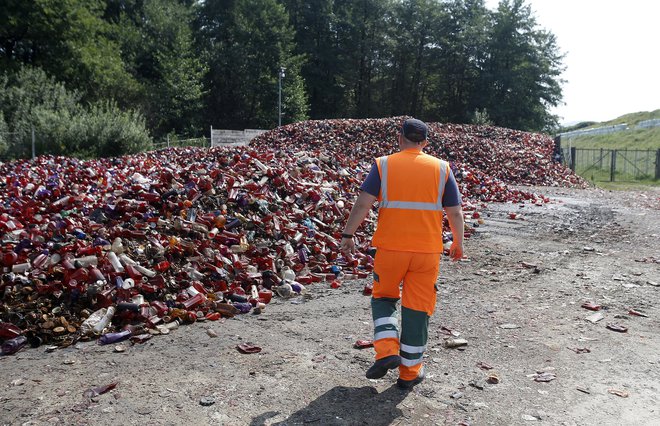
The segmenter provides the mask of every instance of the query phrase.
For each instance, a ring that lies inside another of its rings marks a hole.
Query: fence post
[[[655,180],[660,179],[660,150],[659,148],[656,152],[655,172]]]
[[[611,164],[610,169],[610,182],[614,182],[615,181],[616,161],[617,154],[617,150],[615,149],[616,150],[612,150]]]
[[[31,127],[32,145],[32,159],[35,159],[36,155],[35,142],[35,135],[34,126]]]
[[[602,170],[603,168],[603,148],[600,148],[599,165],[599,169]]]
[[[554,139],[555,146],[554,151],[553,158],[558,158],[559,160],[558,162],[563,163],[562,159],[563,153],[561,143],[561,135],[557,135]]]
[[[572,171],[575,172],[576,162],[576,149],[575,147],[571,147],[570,150],[570,162],[569,166]]]

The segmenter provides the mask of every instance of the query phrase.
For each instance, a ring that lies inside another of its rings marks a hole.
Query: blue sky
[[[556,35],[561,51],[566,53],[564,61],[566,69],[562,77],[566,81],[563,86],[565,104],[554,109],[553,113],[560,115],[560,122],[568,124],[580,121],[606,121],[627,113],[660,109],[660,7],[660,0],[526,0],[526,4],[530,5],[540,27],[546,28]],[[499,0],[486,0],[487,7],[495,9]]]

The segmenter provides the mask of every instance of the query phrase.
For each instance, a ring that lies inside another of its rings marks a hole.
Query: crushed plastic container
[[[27,344],[28,340],[26,336],[19,336],[14,338],[7,340],[2,343],[1,350],[2,355],[10,355],[14,354],[24,347]]]

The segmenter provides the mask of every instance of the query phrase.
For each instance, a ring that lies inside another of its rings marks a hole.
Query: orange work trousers
[[[436,293],[435,284],[438,276],[441,253],[422,253],[395,251],[378,248],[375,258],[374,269],[374,284],[371,302],[374,325],[374,344],[377,360],[392,355],[401,355],[401,364],[399,368],[399,377],[404,380],[412,380],[416,378],[422,366],[422,359],[428,339],[428,322],[435,309],[436,301]],[[401,299],[401,332],[399,336],[397,313],[397,303]]]

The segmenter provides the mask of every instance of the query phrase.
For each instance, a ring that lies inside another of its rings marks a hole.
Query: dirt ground
[[[394,371],[381,380],[367,380],[363,374],[372,362],[373,349],[353,349],[355,340],[372,338],[369,298],[361,294],[364,281],[346,281],[339,290],[318,284],[309,287],[308,295],[288,300],[275,299],[261,315],[246,315],[220,322],[197,323],[115,353],[114,345],[100,346],[91,341],[49,353],[43,347],[0,358],[0,424],[33,425],[177,425],[181,424],[256,425],[522,425],[660,425],[660,218],[660,191],[620,192],[534,188],[552,197],[553,202],[543,206],[492,204],[484,211],[485,224],[466,243],[467,262],[452,263],[443,259],[439,281],[439,303],[430,325],[426,380],[408,393],[398,390]],[[461,349],[446,349],[442,343],[452,330],[469,343]],[[584,318],[597,313],[580,307],[585,301],[602,305],[603,320],[592,324]],[[116,389],[90,399],[83,394],[88,388],[118,382]],[[245,355],[237,352],[236,345],[248,341],[263,348],[262,353]],[[608,323],[627,327],[625,334],[608,329]],[[630,309],[645,313],[648,317],[630,315]],[[509,212],[517,212],[522,219],[510,220]],[[488,375],[496,376],[499,383],[487,383]],[[211,327],[219,337],[206,334]]]

